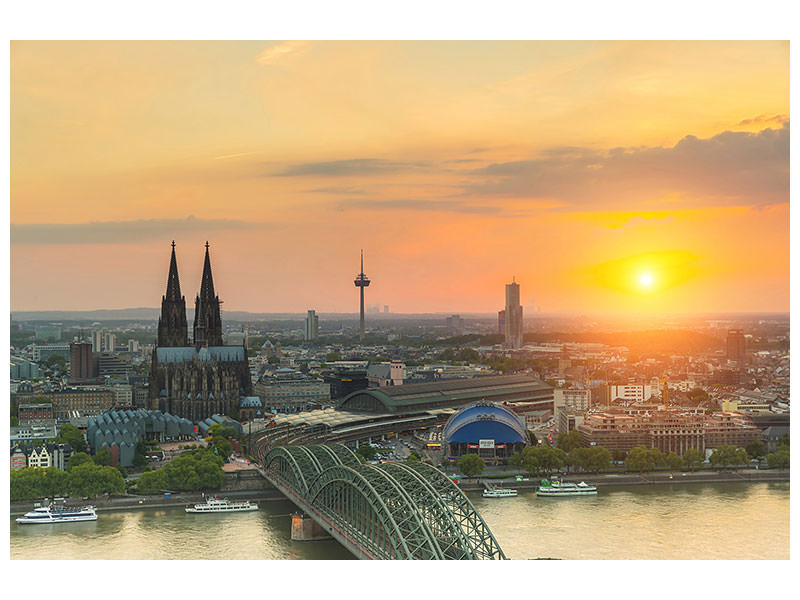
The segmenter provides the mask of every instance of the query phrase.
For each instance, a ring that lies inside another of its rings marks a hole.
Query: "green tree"
[[[341,361],[341,355],[337,352],[330,352],[326,354],[325,362],[332,362]]]
[[[767,454],[766,458],[768,466],[771,468],[789,468],[790,464],[790,454],[789,447],[781,444],[776,452]]]
[[[697,406],[701,403],[709,399],[709,394],[700,388],[695,388],[690,390],[686,395],[689,400],[693,406]]]
[[[485,462],[481,457],[476,454],[466,454],[460,458],[457,464],[459,470],[467,477],[476,477],[483,473],[485,466]]]
[[[763,457],[767,454],[766,447],[765,443],[760,439],[753,439],[744,447],[748,455],[752,458],[756,458]]]
[[[86,442],[84,434],[76,427],[70,424],[62,424],[58,434],[54,441],[56,443],[68,443],[74,452],[86,452],[88,448]]]
[[[583,447],[583,439],[581,435],[576,429],[567,433],[558,435],[557,446],[569,454],[573,449]]]
[[[790,437],[789,433],[784,433],[781,437],[779,441],[779,446],[785,446],[788,448],[790,445]]]
[[[675,470],[679,469],[684,465],[684,461],[679,455],[671,451],[666,454],[665,459],[666,464],[671,470]]]
[[[362,456],[368,461],[374,460],[377,453],[376,449],[368,445],[360,445],[356,451],[356,453]]]
[[[412,451],[409,455],[407,459],[407,462],[419,462],[421,461],[421,457],[416,451]]]
[[[739,448],[729,445],[722,445],[715,449],[710,455],[709,460],[714,467],[733,467],[747,463],[749,459],[745,448]]]
[[[92,457],[88,454],[84,452],[76,452],[71,455],[67,462],[65,466],[67,470],[71,470],[72,468],[81,464],[93,463]]]
[[[637,471],[641,473],[654,470],[659,465],[661,458],[661,453],[656,449],[649,449],[643,446],[638,446],[631,449],[627,454],[625,460],[625,466],[627,471]]]
[[[694,470],[694,466],[698,465],[704,461],[705,457],[704,453],[698,449],[694,448],[690,448],[685,451],[683,458],[686,465],[690,470]]]
[[[93,458],[93,462],[98,465],[103,466],[107,466],[111,464],[112,458],[111,453],[108,448],[104,446],[98,450],[95,454]]]
[[[58,367],[63,368],[66,364],[66,359],[60,354],[51,354],[47,359],[45,363],[48,367]]]

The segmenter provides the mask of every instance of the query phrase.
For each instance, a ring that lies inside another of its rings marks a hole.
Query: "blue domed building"
[[[465,454],[474,453],[486,459],[499,459],[509,457],[529,444],[529,438],[524,422],[511,409],[499,404],[484,402],[479,402],[464,408],[452,416],[445,425],[442,434],[442,439],[446,457],[456,459]]]

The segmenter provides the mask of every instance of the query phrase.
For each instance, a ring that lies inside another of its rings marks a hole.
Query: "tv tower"
[[[364,288],[370,286],[370,281],[364,273],[363,266],[363,248],[361,251],[361,270],[354,281],[355,286],[360,289],[360,341],[363,342],[365,333],[364,300]]]

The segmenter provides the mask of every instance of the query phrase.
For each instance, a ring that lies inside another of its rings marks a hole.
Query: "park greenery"
[[[768,466],[771,468],[789,468],[790,462],[790,457],[789,434],[785,434],[781,439],[775,452],[767,454],[766,458]]]
[[[154,471],[145,471],[136,482],[136,493],[149,494],[171,491],[194,491],[220,488],[225,478],[222,468],[224,460],[210,448],[199,447],[194,449],[185,451],[164,466]]]
[[[569,454],[574,449],[582,447],[583,443],[583,439],[579,431],[575,430],[570,431],[570,432],[559,435],[557,441],[557,447]]]
[[[483,473],[486,465],[484,460],[476,454],[466,454],[459,459],[457,465],[459,471],[468,477],[476,477]]]
[[[509,458],[509,464],[522,467],[527,473],[536,475],[543,474],[550,474],[551,472],[560,470],[567,460],[567,454],[561,449],[544,445],[542,446],[529,446],[525,448],[520,452],[516,453]]]
[[[736,467],[748,464],[749,458],[747,451],[743,448],[729,445],[721,445],[713,450],[709,458],[709,462],[715,467]]]
[[[120,471],[113,467],[96,465],[91,461],[73,466],[68,470],[62,471],[55,467],[44,468],[30,467],[10,471],[10,495],[12,501],[61,496],[84,497],[94,497],[102,494],[121,493],[125,492],[125,481]]]

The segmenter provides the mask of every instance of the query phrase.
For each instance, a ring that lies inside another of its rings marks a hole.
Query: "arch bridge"
[[[343,445],[278,446],[269,451],[263,459],[264,474],[266,478],[333,537],[361,559],[445,559],[456,560],[505,559],[504,554],[488,527],[464,493],[439,470],[421,463],[389,463],[378,465],[362,464],[356,455]]]

